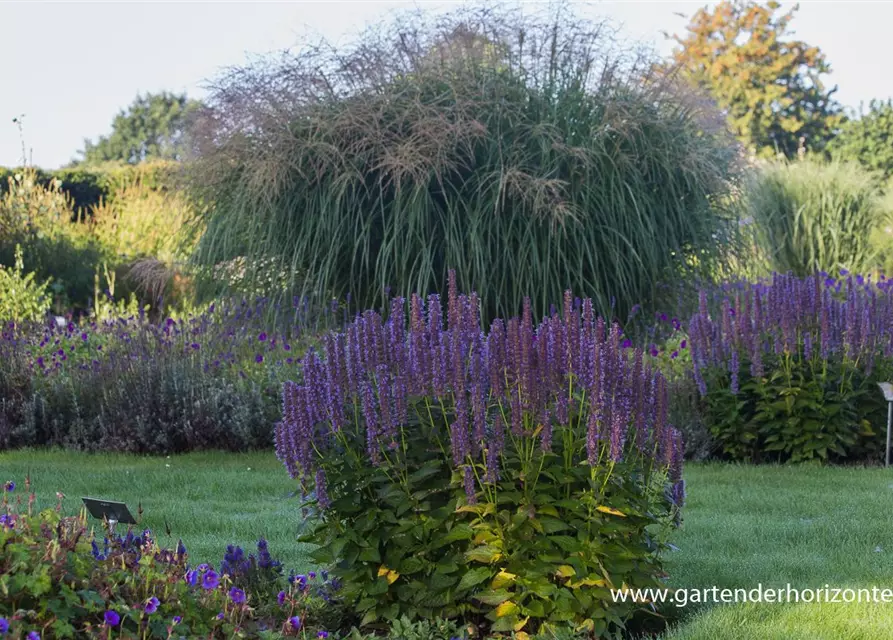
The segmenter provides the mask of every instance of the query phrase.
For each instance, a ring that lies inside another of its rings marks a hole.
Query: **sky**
[[[109,132],[113,117],[140,93],[164,91],[184,92],[194,98],[206,96],[206,83],[224,68],[245,63],[247,56],[299,48],[310,33],[343,42],[365,26],[377,22],[403,7],[442,12],[457,4],[439,0],[407,2],[371,0],[333,0],[313,2],[161,2],[53,2],[0,0],[0,59],[5,61],[0,83],[0,167],[22,164],[22,138],[31,163],[54,169],[76,158],[85,138],[94,139]],[[846,0],[802,0],[792,26],[795,36],[824,50],[833,71],[827,82],[838,85],[837,99],[853,109],[873,98],[893,98],[893,75],[890,71],[889,25],[893,23],[893,2]],[[692,15],[705,1],[597,0],[572,2],[583,16],[606,17],[618,23],[625,37],[651,46],[664,55],[673,49],[661,32],[682,33],[687,20],[675,14]],[[21,116],[22,132],[12,120]]]

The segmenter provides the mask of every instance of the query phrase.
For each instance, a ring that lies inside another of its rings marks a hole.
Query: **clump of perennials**
[[[325,572],[286,576],[263,538],[257,542],[257,554],[246,555],[238,546],[229,545],[218,570],[208,564],[191,565],[182,541],[173,548],[162,547],[150,530],[115,535],[95,536],[84,512],[74,517],[62,516],[63,494],[59,493],[56,507],[35,513],[36,498],[26,478],[24,492],[18,491],[14,480],[4,483],[0,512],[0,571],[5,587],[0,593],[0,634],[19,639],[60,637],[117,638],[157,638],[186,637],[229,638],[239,634],[255,638],[267,633],[285,637],[324,638],[329,632],[322,622],[337,607],[339,583]],[[71,592],[70,583],[79,585],[77,592]]]
[[[692,375],[701,396],[707,423],[723,454],[733,459],[752,461],[879,461],[884,443],[873,425],[885,424],[886,408],[876,384],[893,376],[893,282],[882,275],[878,281],[841,270],[838,278],[823,272],[809,277],[775,274],[768,281],[742,284],[723,292],[716,302],[701,290],[699,309],[688,322]]]
[[[661,582],[660,543],[645,527],[670,526],[678,518],[684,495],[681,436],[667,421],[667,383],[636,348],[622,348],[620,327],[594,315],[592,302],[566,295],[563,308],[535,325],[528,302],[520,318],[494,321],[487,331],[482,328],[477,295],[459,295],[451,276],[445,321],[440,296],[412,296],[407,314],[403,298],[393,299],[388,318],[367,310],[342,332],[326,335],[322,353],[309,352],[302,364],[299,380],[283,387],[283,418],[276,430],[277,453],[293,477],[298,478],[321,510],[319,525],[304,539],[321,546],[316,559],[332,564],[344,583],[344,596],[368,625],[402,615],[460,617],[495,631],[536,630],[555,623],[581,624],[600,635],[619,633],[638,607],[611,601],[607,585],[641,587]]]

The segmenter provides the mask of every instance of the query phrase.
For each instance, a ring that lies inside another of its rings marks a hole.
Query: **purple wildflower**
[[[152,614],[156,612],[160,604],[159,598],[153,596],[148,600],[146,602],[144,608],[145,613]]]
[[[107,610],[104,614],[104,623],[109,626],[113,627],[116,626],[120,623],[120,615],[114,610]]]
[[[242,604],[246,601],[246,597],[245,592],[241,589],[234,586],[229,590],[228,595],[230,600],[235,604]]]
[[[219,585],[219,576],[212,568],[203,575],[202,580],[202,588],[206,590],[211,590],[216,589]]]

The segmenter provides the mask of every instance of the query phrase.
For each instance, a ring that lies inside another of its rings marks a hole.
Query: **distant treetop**
[[[187,132],[190,120],[200,107],[200,102],[188,99],[186,94],[163,93],[138,95],[132,104],[116,116],[112,124],[112,132],[107,136],[102,136],[95,142],[85,139],[85,147],[81,152],[83,159],[75,162],[93,164],[103,162],[120,162],[135,164],[150,159],[182,160],[187,147]]]
[[[785,13],[779,13],[780,3],[772,1],[763,4],[750,0],[725,0],[712,7],[699,9],[691,19],[684,34],[672,36],[679,46],[674,53],[674,60],[683,74],[694,84],[709,91],[726,114],[730,125],[740,140],[760,156],[773,156],[780,153],[793,158],[802,143],[811,151],[820,151],[844,121],[841,107],[833,97],[837,87],[827,89],[822,79],[831,69],[820,48],[792,38],[789,27],[798,6]]]

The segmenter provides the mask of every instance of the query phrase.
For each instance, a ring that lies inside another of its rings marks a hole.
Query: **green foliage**
[[[728,379],[712,380],[706,400],[706,417],[712,435],[724,455],[734,460],[750,462],[783,461],[797,462],[863,460],[877,455],[883,448],[881,434],[873,428],[885,423],[886,407],[875,381],[886,379],[884,370],[876,370],[873,375],[866,375],[856,362],[838,358],[824,361],[816,357],[807,360],[801,353],[783,355],[764,360],[765,376],[757,380],[750,373],[749,362],[742,362],[739,373],[740,389],[736,395],[730,392]]]
[[[175,169],[176,163],[158,160],[132,165],[113,162],[60,168],[56,170],[47,170],[34,167],[0,168],[0,195],[9,192],[9,179],[14,178],[16,174],[33,174],[35,184],[50,190],[58,180],[59,191],[70,199],[72,211],[76,214],[89,215],[90,210],[104,202],[114,200],[116,192],[129,184],[139,182],[142,186],[156,191],[167,192],[176,185]]]
[[[168,639],[175,633],[184,637],[227,638],[237,637],[274,638],[293,636],[316,639],[316,614],[328,606],[316,592],[287,582],[282,575],[250,590],[237,573],[217,575],[213,568],[190,572],[186,550],[180,542],[175,549],[164,549],[148,530],[138,534],[95,536],[84,511],[77,517],[61,516],[61,499],[55,508],[33,514],[34,494],[29,495],[26,508],[20,495],[14,503],[10,498],[14,489],[7,485],[0,506],[0,619],[9,625],[12,638],[24,639],[31,630],[46,638],[97,638]],[[241,588],[244,602],[234,598],[230,589]],[[296,629],[288,620],[297,614],[302,626]],[[218,583],[212,585],[203,581],[212,571]],[[109,611],[116,615],[111,621],[106,616]],[[282,602],[276,597],[281,588]]]
[[[843,268],[857,273],[869,273],[876,265],[878,259],[871,236],[886,218],[888,213],[882,201],[876,178],[853,163],[825,163],[812,158],[797,161],[766,164],[751,176],[741,200],[742,216],[754,221],[758,241],[769,261],[771,270],[806,276],[821,270],[831,273]]]
[[[200,107],[200,102],[188,99],[185,94],[163,93],[138,95],[132,104],[116,116],[112,124],[112,133],[108,136],[102,136],[95,143],[87,139],[82,152],[84,163],[119,162],[134,164],[150,159],[181,160],[187,148],[187,130],[190,118]]]
[[[207,267],[243,257],[249,265],[271,258],[284,267],[293,288],[345,298],[349,293],[360,308],[377,307],[391,294],[445,290],[448,268],[455,268],[460,286],[478,289],[487,317],[517,314],[525,294],[531,296],[535,312],[544,314],[568,287],[593,298],[602,312],[624,317],[635,302],[654,299],[657,285],[693,265],[708,270],[724,245],[727,231],[714,206],[726,192],[738,156],[717,112],[668,79],[642,71],[650,66],[612,50],[603,28],[563,13],[543,19],[475,10],[453,14],[433,25],[408,18],[384,33],[370,32],[351,48],[332,50],[324,47],[221,77],[210,100],[209,119],[198,128],[200,156],[193,180],[209,204],[208,229],[198,247],[197,259]]]
[[[57,313],[86,310],[97,302],[94,293],[96,272],[102,272],[105,278],[100,289],[114,291],[114,277],[118,276],[119,292],[126,298],[133,293],[157,307],[175,303],[182,306],[192,294],[190,279],[184,276],[180,267],[188,257],[200,228],[192,225],[193,205],[174,186],[176,182],[170,162],[153,162],[134,167],[109,166],[60,170],[49,176],[39,170],[27,168],[10,175],[0,203],[0,264],[12,264],[15,243],[25,247],[26,270],[34,271],[39,279],[53,279],[54,304]],[[86,209],[75,210],[76,202],[66,190],[66,181],[74,175],[95,180],[102,188],[97,202]]]
[[[861,113],[859,117],[850,120],[843,125],[839,133],[829,142],[828,151],[835,160],[857,162],[867,169],[881,174],[885,180],[893,176],[893,102],[889,98],[886,102],[871,100],[868,113]]]
[[[661,570],[657,532],[668,525],[661,473],[652,474],[635,458],[614,464],[605,458],[592,467],[575,461],[580,448],[585,448],[585,436],[570,427],[555,428],[552,453],[545,453],[533,446],[507,452],[498,484],[480,484],[477,504],[469,504],[463,485],[463,474],[450,468],[441,451],[443,422],[449,418],[426,402],[415,407],[418,422],[402,432],[400,465],[373,467],[355,452],[364,450],[365,442],[347,440],[341,455],[331,457],[325,464],[331,505],[301,541],[319,545],[313,559],[334,566],[333,571],[344,580],[344,600],[362,616],[361,624],[374,626],[402,618],[462,617],[494,633],[579,627],[599,637],[618,637],[637,604],[613,602],[608,589],[625,585],[660,586]],[[476,478],[484,478],[484,465],[474,469]]]
[[[16,244],[15,261],[15,266],[11,269],[0,266],[0,322],[27,323],[42,320],[48,313],[50,306],[49,282],[40,283],[36,282],[34,273],[25,274],[22,251],[20,246]]]
[[[387,640],[467,640],[468,636],[464,629],[453,621],[436,618],[428,620],[413,621],[405,616],[394,620],[386,636]],[[345,636],[343,640],[374,640],[381,637],[373,634],[367,635],[354,628],[351,633]]]
[[[691,19],[684,35],[672,38],[680,45],[674,54],[674,61],[695,85],[707,89],[716,101],[727,113],[730,126],[742,142],[762,156],[774,156],[780,153],[792,159],[804,142],[811,150],[821,150],[843,121],[840,107],[833,99],[835,89],[826,89],[821,77],[831,71],[821,50],[804,42],[790,39],[789,27],[797,7],[779,15],[780,3],[771,0],[764,5],[754,0],[725,0],[712,7],[699,9]]]

